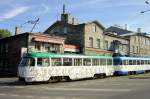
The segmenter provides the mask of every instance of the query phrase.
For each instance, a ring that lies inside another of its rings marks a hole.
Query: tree
[[[12,34],[9,30],[5,29],[0,29],[0,38],[3,38],[11,36]]]

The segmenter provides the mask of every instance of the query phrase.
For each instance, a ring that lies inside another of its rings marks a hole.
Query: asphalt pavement
[[[35,83],[32,85],[25,85],[24,83],[20,82],[19,83],[17,78],[0,78],[0,99],[150,99],[150,93],[149,95],[150,89],[150,79],[148,78],[149,76],[150,78],[150,74],[146,74],[144,75],[136,75],[134,80],[134,76],[133,75],[131,80],[131,76],[111,77],[103,79],[99,79],[93,80],[92,79],[76,81],[66,82],[48,83],[50,84],[40,83]],[[142,78],[137,78],[138,76]],[[143,77],[148,77],[146,78],[146,79]]]

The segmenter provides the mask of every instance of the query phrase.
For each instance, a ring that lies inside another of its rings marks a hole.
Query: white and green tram
[[[89,56],[83,55],[65,54],[59,54],[40,52],[34,52],[30,53],[27,53],[23,56],[21,61],[18,67],[18,72],[19,80],[22,80],[26,82],[39,82],[43,81],[60,80],[64,79],[67,80],[73,80],[77,79],[90,78],[94,77],[97,78],[107,76],[112,76],[114,71],[113,66],[113,58],[110,56]]]

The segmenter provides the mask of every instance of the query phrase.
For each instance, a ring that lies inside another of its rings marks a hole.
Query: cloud
[[[87,6],[88,6],[100,3],[105,2],[110,0],[90,0],[88,1],[84,1],[76,4],[72,4],[71,7],[73,9],[84,7],[87,8]]]
[[[29,8],[30,7],[24,6],[22,7],[16,7],[9,11],[5,13],[0,16],[0,21],[4,21],[5,20],[10,19],[22,13],[26,12]]]
[[[81,2],[74,4],[70,4],[70,8],[73,9],[77,9],[86,8],[86,10],[88,6],[88,10],[90,8],[100,9],[98,10],[103,10],[107,8],[108,9],[112,9],[116,8],[125,7],[125,8],[127,7],[131,7],[135,6],[133,7],[138,6],[139,7],[140,5],[140,7],[146,4],[143,3],[145,2],[134,0],[123,0],[125,1],[121,0],[88,0],[90,1],[85,0],[87,1],[83,0],[84,1],[81,0]]]
[[[48,13],[49,9],[49,6],[43,3],[40,5],[39,11],[35,13],[39,15]],[[36,8],[36,11],[39,6],[34,7]]]
[[[48,6],[44,4],[40,5],[42,6],[44,10],[43,9],[43,13],[47,13],[49,10],[49,6]]]

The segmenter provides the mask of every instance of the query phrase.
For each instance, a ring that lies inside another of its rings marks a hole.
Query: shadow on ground
[[[26,83],[22,81],[19,81],[17,77],[4,77],[6,78],[2,77],[4,78],[0,78],[0,86],[21,86],[32,85],[36,85],[49,84],[63,83],[76,82],[80,81],[81,83],[81,81],[92,80],[97,80],[92,78],[80,79],[68,81],[62,80],[63,81],[58,81],[44,82],[38,82]]]

